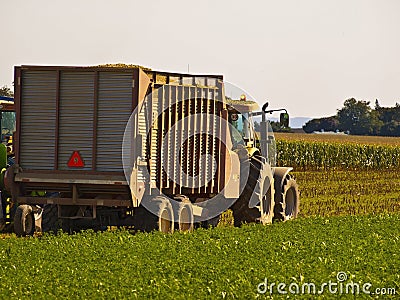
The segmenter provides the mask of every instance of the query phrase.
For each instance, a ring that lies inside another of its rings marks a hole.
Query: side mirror
[[[264,113],[269,105],[269,102],[267,102],[262,106],[262,110]]]
[[[287,127],[285,128],[289,127],[289,114],[287,113],[281,113],[280,116],[280,125],[283,127]]]

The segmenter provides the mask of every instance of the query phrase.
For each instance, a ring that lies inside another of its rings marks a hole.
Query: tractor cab
[[[280,126],[285,127],[289,127],[289,115],[285,109],[279,109],[267,110],[268,102],[264,104],[261,111],[257,103],[254,101],[246,99],[246,95],[241,95],[240,100],[235,100],[227,98],[229,121],[231,125],[230,130],[234,150],[237,149],[246,148],[249,156],[260,155],[265,158],[268,163],[272,166],[275,166],[276,162],[276,146],[274,134],[271,125],[267,120],[266,115],[281,111],[279,122]]]
[[[255,147],[256,141],[256,133],[254,129],[254,124],[251,112],[260,109],[257,103],[251,100],[247,100],[245,95],[241,95],[240,100],[227,99],[228,109],[228,118],[229,122],[232,126],[230,128],[230,132],[232,140],[233,148],[236,149],[240,144],[244,147],[249,149]]]

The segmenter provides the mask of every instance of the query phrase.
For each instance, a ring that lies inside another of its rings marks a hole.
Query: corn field
[[[366,144],[358,144],[346,142],[345,143],[316,141],[296,140],[280,140],[278,139],[276,143],[277,155],[277,166],[292,166],[296,171],[317,170],[383,170],[387,169],[391,170],[400,168],[400,147],[392,145]]]

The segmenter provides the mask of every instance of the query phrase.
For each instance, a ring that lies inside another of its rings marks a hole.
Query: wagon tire
[[[58,217],[58,209],[57,205],[52,204],[48,204],[43,207],[42,218],[42,225],[41,223],[42,232],[50,232],[57,233],[58,229],[60,229]]]
[[[14,217],[14,230],[17,236],[27,236],[32,235],[35,231],[35,223],[34,214],[31,206],[29,205],[19,205],[16,210]]]
[[[192,232],[194,228],[194,221],[193,206],[191,202],[187,197],[182,196],[179,196],[175,197],[176,202],[173,202],[174,214],[176,214],[177,218],[177,222],[176,226],[179,231],[182,232]]]
[[[156,230],[165,233],[174,233],[174,211],[172,206],[170,202],[167,198],[160,196],[156,197],[149,197],[146,199],[141,200],[146,203],[143,207],[142,204],[138,209],[138,214],[136,215],[138,223],[137,224],[137,229],[148,232]]]

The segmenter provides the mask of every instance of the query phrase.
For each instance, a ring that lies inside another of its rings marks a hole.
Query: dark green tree
[[[380,134],[384,136],[400,136],[400,122],[395,120],[391,120],[390,122],[386,123],[381,127],[381,131]]]
[[[1,89],[0,87],[0,96],[13,97],[13,93],[11,89],[9,87],[5,86],[4,85]]]
[[[339,127],[339,122],[336,116],[332,116],[330,117],[321,118],[317,119],[313,119],[309,121],[303,126],[303,130],[307,133],[311,133],[315,131],[323,131],[321,130],[328,131],[336,131]]]
[[[398,106],[394,106],[396,107],[380,107],[376,109],[376,111],[378,114],[380,120],[384,123],[389,123],[392,121],[396,121],[400,122],[400,107]]]
[[[379,118],[377,111],[371,109],[370,105],[369,107],[370,102],[364,101],[358,101],[353,98],[349,98],[344,103],[344,107],[338,111],[337,116],[339,123],[339,129],[343,131],[348,131],[352,134],[359,135],[368,135],[379,134],[381,126],[384,124]]]

